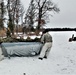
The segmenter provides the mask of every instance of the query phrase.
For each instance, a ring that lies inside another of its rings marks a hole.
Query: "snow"
[[[50,54],[48,58],[48,59],[39,60],[38,57],[40,56],[30,57],[11,57],[11,59],[5,58],[4,60],[0,61],[0,75],[24,75],[22,74],[26,73],[26,75],[76,75],[76,42],[72,41],[74,42],[70,42],[68,41],[69,39],[72,35],[72,34],[76,34],[76,32],[72,32],[74,31],[70,32],[50,32],[51,36],[52,34],[53,40],[53,44],[52,48],[50,52]]]

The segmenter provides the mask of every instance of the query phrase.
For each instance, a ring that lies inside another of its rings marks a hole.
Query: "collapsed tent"
[[[15,42],[13,43],[2,43],[1,46],[2,52],[5,57],[6,57],[10,56],[8,57],[15,56],[20,56],[18,57],[25,56],[34,56],[39,54],[43,45],[42,43],[38,42],[16,42],[18,43]]]

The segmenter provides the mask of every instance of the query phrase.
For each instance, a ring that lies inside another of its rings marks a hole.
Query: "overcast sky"
[[[56,13],[52,16],[54,17],[50,17],[50,24],[49,22],[48,26],[55,27],[76,27],[76,0],[52,0],[53,2],[57,4],[60,9],[60,12],[58,14]],[[29,5],[30,0],[21,0],[25,8],[25,11]]]

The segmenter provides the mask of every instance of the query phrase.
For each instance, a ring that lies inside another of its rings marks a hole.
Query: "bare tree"
[[[19,6],[21,7],[20,10],[20,14],[21,24],[23,25],[24,16],[25,12],[23,5]]]
[[[42,18],[43,20],[45,16],[46,17],[49,11],[59,12],[60,11],[56,4],[54,3],[50,0],[34,0],[35,2],[35,6],[37,10],[38,14],[37,12],[37,16],[38,24],[37,29],[40,29],[40,25]]]
[[[11,31],[12,35],[14,35],[14,30],[16,26],[17,25],[18,25],[20,18],[22,15],[22,10],[23,8],[21,3],[20,0],[8,0],[7,7],[9,19],[8,24],[8,26]]]
[[[35,19],[35,12],[36,10],[34,4],[34,0],[31,0],[29,7],[25,16],[25,24],[28,25],[28,28],[31,29],[33,28],[33,26]]]
[[[4,27],[4,19],[5,9],[4,0],[1,0],[0,3],[0,29],[3,29]]]
[[[12,10],[11,3],[12,5],[12,0],[7,0],[7,5],[8,17],[8,28],[7,29],[9,29],[9,30],[13,35],[14,33],[14,27],[12,17]],[[7,30],[7,34],[8,33],[8,30]],[[7,35],[8,37],[9,35],[8,34]]]
[[[23,20],[24,16],[23,18],[25,12],[24,9],[23,5],[21,4],[20,0],[18,0],[16,6],[15,17],[15,21],[16,25],[15,23],[15,29],[16,27],[18,31],[19,24],[20,22],[22,26],[21,27],[23,26]]]

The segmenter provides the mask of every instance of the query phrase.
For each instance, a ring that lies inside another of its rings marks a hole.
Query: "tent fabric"
[[[16,43],[2,43],[1,46],[3,54],[5,57],[10,56],[34,56],[39,54],[43,45],[42,43],[38,42],[18,42]]]

